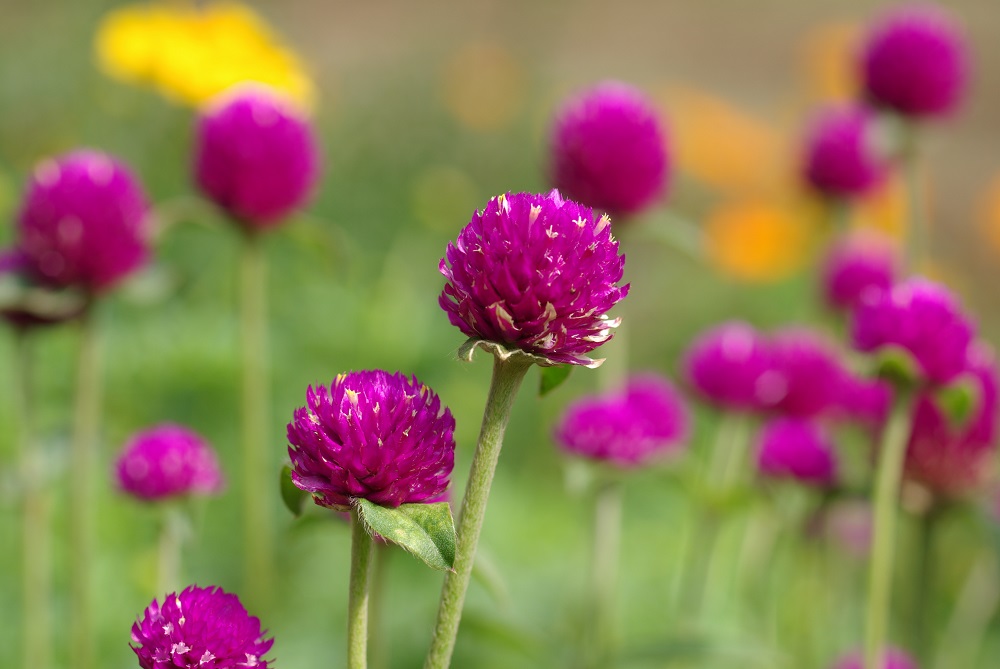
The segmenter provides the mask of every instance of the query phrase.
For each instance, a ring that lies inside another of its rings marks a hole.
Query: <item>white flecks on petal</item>
[[[581,228],[585,227],[587,221],[582,216],[578,216],[577,218],[572,221],[577,225],[577,226]]]
[[[528,222],[529,226],[533,225],[537,219],[541,212],[541,205],[531,205],[530,210]]]
[[[257,666],[258,662],[258,657],[250,653],[246,653],[246,661],[243,666],[253,667]]]
[[[168,622],[167,624],[163,626],[163,632],[165,635],[169,635],[173,633],[173,624],[172,622]]]
[[[214,654],[206,650],[202,656],[199,662],[200,665],[210,662],[215,659]]]
[[[171,654],[176,655],[183,654],[188,652],[192,649],[182,641],[173,644],[171,650]]]
[[[595,234],[599,234],[605,230],[611,223],[610,217],[606,213],[599,218],[595,230]]]

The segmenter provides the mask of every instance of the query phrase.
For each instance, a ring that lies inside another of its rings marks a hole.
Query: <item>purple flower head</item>
[[[863,297],[870,293],[887,291],[891,288],[898,269],[898,259],[896,250],[891,241],[875,232],[860,232],[843,239],[832,247],[825,261],[822,276],[823,295],[826,303],[835,309],[853,309],[861,302]]]
[[[725,409],[750,410],[762,408],[761,391],[769,387],[770,353],[768,344],[764,337],[750,325],[743,322],[734,321],[719,325],[699,335],[687,350],[683,364],[685,380],[704,398],[711,403]]]
[[[195,154],[195,178],[199,189],[249,231],[277,226],[307,199],[319,175],[319,150],[310,125],[302,113],[278,93],[259,85],[240,85],[224,93],[202,113],[198,124]]]
[[[550,142],[552,157],[551,178],[555,186],[569,197],[587,206],[607,212],[616,220],[642,211],[666,190],[670,167],[664,130],[653,105],[641,91],[622,83],[611,81],[597,85],[566,101],[555,116]]]
[[[188,428],[172,424],[162,424],[139,433],[132,437],[118,458],[115,468],[117,482],[120,489],[141,500],[152,501],[191,494],[200,495],[213,494],[221,491],[224,485],[223,477],[214,451],[202,437]]]
[[[620,321],[607,318],[611,308],[627,295],[629,287],[616,285],[622,280],[625,258],[621,256],[607,216],[596,219],[591,209],[565,199],[555,189],[548,194],[504,194],[491,199],[483,211],[477,211],[454,243],[450,243],[438,269],[448,280],[438,300],[452,323],[468,336],[502,344],[544,359],[549,364],[599,365],[586,355],[612,337],[612,330]]]
[[[883,669],[917,669],[919,665],[903,651],[897,648],[887,648],[884,654]],[[854,652],[844,657],[835,663],[832,669],[864,669],[864,660],[861,652]]]
[[[998,396],[998,372],[995,355],[983,345],[970,348],[969,364],[966,372],[976,384],[979,397],[978,409],[966,425],[959,427],[953,426],[931,398],[926,395],[918,399],[914,414],[913,425],[905,461],[905,476],[921,483],[934,492],[946,496],[958,496],[975,490],[983,481],[984,474],[996,450]]]
[[[964,36],[959,27],[945,11],[934,5],[918,4],[898,7],[885,15],[872,26],[863,48],[861,62],[863,82],[867,96],[874,102],[907,116],[926,117],[945,115],[957,106],[965,92],[969,67],[969,58]]]
[[[765,424],[760,433],[757,460],[758,471],[767,478],[795,480],[805,485],[817,487],[829,487],[835,484],[837,479],[837,462],[831,441],[818,424],[800,418],[776,418]]]
[[[888,415],[890,403],[892,398],[892,385],[885,380],[864,378],[848,373],[842,380],[842,390],[840,394],[839,417],[845,419],[857,422],[877,430],[881,429]]]
[[[568,407],[555,431],[555,439],[569,453],[626,468],[640,466],[657,456],[668,454],[679,449],[688,432],[689,420],[688,411],[678,392],[666,379],[649,374],[632,378],[623,390],[603,395],[582,398]]]
[[[353,498],[363,498],[380,506],[395,507],[407,503],[430,502],[446,492],[454,462],[454,419],[434,392],[415,378],[376,370],[338,375],[330,386],[310,387],[307,392],[307,407],[297,409],[287,429],[293,481],[298,488],[312,493],[317,504],[342,510],[350,505]]]
[[[813,119],[805,143],[804,176],[809,185],[826,196],[847,198],[864,194],[881,182],[887,172],[888,163],[884,156],[879,155],[873,137],[875,115],[863,106],[825,107]]]
[[[91,150],[80,150],[39,163],[28,183],[19,214],[19,240],[16,246],[22,255],[26,273],[38,283],[55,288],[74,287],[92,295],[111,288],[146,262],[148,255],[146,220],[148,203],[139,181],[125,165],[109,155]]]
[[[142,616],[132,627],[132,649],[137,655],[141,669],[233,669],[250,667],[266,669],[272,660],[263,659],[273,646],[273,639],[265,639],[259,618],[249,615],[236,595],[227,593],[217,587],[204,588],[190,586],[178,594],[170,594],[165,597],[162,606],[154,599]]]
[[[839,406],[844,388],[843,380],[846,373],[833,346],[820,334],[801,328],[788,328],[775,334],[770,341],[771,357],[771,369],[765,385],[766,393],[760,394],[771,409],[786,415],[805,417],[815,416]]]
[[[964,370],[969,347],[975,332],[974,325],[962,310],[958,301],[945,287],[920,277],[915,277],[895,285],[890,291],[866,293],[854,313],[852,336],[855,348],[867,352],[875,351],[885,346],[894,345],[905,349],[916,361],[925,380],[931,383],[947,383]]]

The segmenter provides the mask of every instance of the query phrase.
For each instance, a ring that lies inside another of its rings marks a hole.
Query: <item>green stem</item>
[[[590,626],[587,637],[592,647],[592,652],[588,654],[587,661],[593,669],[606,669],[612,666],[611,653],[615,639],[614,611],[618,574],[618,567],[621,538],[623,491],[619,482],[609,481],[602,485],[595,496],[592,556]]]
[[[266,609],[271,602],[273,566],[273,533],[270,495],[265,493],[273,488],[268,461],[269,396],[268,389],[267,297],[267,267],[261,235],[247,233],[243,245],[240,270],[241,288],[241,319],[243,386],[242,390],[243,462],[244,553],[246,586],[245,591],[258,609]]]
[[[91,669],[94,633],[92,627],[93,614],[91,590],[91,568],[93,556],[95,494],[94,481],[96,452],[98,439],[100,408],[100,350],[97,331],[93,313],[85,313],[80,320],[80,338],[75,396],[74,422],[71,452],[69,514],[71,555],[70,566],[70,625],[72,668],[77,669]]]
[[[391,645],[388,640],[386,628],[385,601],[385,591],[389,573],[389,564],[395,551],[393,547],[384,543],[376,543],[375,548],[374,565],[370,597],[369,614],[370,622],[369,645],[371,652],[371,666],[375,669],[387,669],[390,665],[390,655]]]
[[[169,504],[162,507],[161,525],[158,548],[158,594],[177,592],[180,587],[181,551],[184,536],[185,522],[182,510]]]
[[[932,633],[927,626],[929,607],[933,606],[934,577],[935,573],[933,555],[934,540],[941,512],[937,506],[933,506],[924,513],[919,516],[917,524],[917,562],[914,571],[914,602],[913,611],[911,649],[922,666],[929,666]]]
[[[997,576],[1000,571],[996,555],[992,549],[985,549],[974,561],[958,596],[948,622],[943,631],[934,666],[938,669],[952,669],[956,667],[975,667],[984,640],[989,632],[990,624],[1000,604],[1000,583]]]
[[[352,544],[348,612],[348,630],[347,663],[348,669],[367,669],[368,616],[371,564],[374,553],[374,543],[355,506],[351,511],[352,533]]]
[[[909,222],[907,230],[907,266],[911,272],[921,272],[928,260],[929,247],[928,242],[929,231],[927,218],[925,214],[925,202],[920,179],[920,167],[916,126],[908,122],[904,122],[902,142],[903,142],[901,159],[904,176]]]
[[[881,669],[889,624],[898,500],[903,461],[911,428],[913,396],[908,389],[899,387],[883,435],[878,459],[874,515],[873,540],[869,571],[869,584],[865,649],[865,669]]]
[[[484,518],[491,485],[502,446],[503,438],[517,391],[531,364],[517,356],[505,360],[495,357],[492,379],[476,451],[474,456],[463,502],[458,521],[456,555],[454,570],[445,575],[434,634],[429,652],[424,665],[425,669],[445,669],[449,667],[457,635],[466,593],[475,559],[476,550]]]
[[[50,503],[44,480],[43,454],[39,451],[40,445],[35,439],[34,390],[32,370],[33,353],[28,332],[23,329],[16,329],[16,357],[21,431],[19,455],[23,478],[22,519],[24,667],[46,667],[50,665],[51,593],[50,560]]]

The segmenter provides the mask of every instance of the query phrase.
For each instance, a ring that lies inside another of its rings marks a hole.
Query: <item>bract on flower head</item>
[[[312,493],[317,504],[342,510],[350,506],[354,498],[363,498],[380,506],[397,507],[402,504],[431,501],[446,492],[454,462],[454,419],[434,392],[415,378],[376,370],[338,375],[329,386],[310,387],[307,392],[307,406],[296,410],[287,428],[293,482],[301,489]]]
[[[124,164],[112,156],[93,150],[80,150],[40,162],[29,181],[18,216],[19,234],[17,245],[26,272],[40,284],[56,288],[73,287],[90,294],[101,293],[113,287],[146,262],[149,255],[147,221],[148,201],[139,181]]]
[[[678,392],[667,380],[651,374],[631,378],[623,390],[602,395],[582,398],[569,406],[555,429],[555,439],[569,453],[623,467],[639,466],[660,455],[666,455],[681,448],[689,427],[688,410]]]
[[[640,90],[620,82],[608,81],[584,91],[564,103],[556,115],[551,134],[551,176],[553,184],[569,197],[595,209],[607,212],[617,221],[640,211],[650,205],[666,189],[670,166],[664,129],[654,106]]]
[[[304,205],[319,176],[319,149],[308,120],[296,105],[273,89],[259,85],[239,85],[221,94],[203,109],[197,128],[195,154],[195,179],[202,192],[238,222],[251,230],[270,228],[282,223],[294,209]]]
[[[628,292],[628,285],[620,286],[625,261],[610,230],[610,220],[605,216],[595,217],[592,210],[562,197],[555,189],[547,194],[510,193],[492,198],[482,211],[477,211],[454,243],[450,243],[438,269],[448,279],[438,301],[453,324],[469,337],[481,339],[530,354],[546,364],[599,365],[586,355],[611,338],[620,320],[609,318],[608,313]]]
[[[266,669],[273,662],[264,658],[274,643],[274,639],[266,639],[259,619],[248,614],[238,597],[217,587],[204,588],[190,586],[178,594],[167,594],[161,604],[155,598],[132,627],[132,647],[143,669],[243,669],[248,667]]]

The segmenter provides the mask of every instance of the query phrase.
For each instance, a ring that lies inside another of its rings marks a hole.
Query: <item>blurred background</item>
[[[246,4],[302,66],[298,92],[310,105],[323,146],[324,176],[307,212],[269,238],[275,488],[259,491],[273,499],[279,523],[280,598],[273,610],[256,612],[277,640],[272,654],[280,667],[336,666],[343,654],[349,551],[348,525],[313,514],[297,521],[280,506],[276,470],[285,458],[284,426],[312,383],[328,383],[337,372],[376,367],[413,373],[436,390],[458,419],[456,481],[466,476],[488,384],[489,362],[458,363],[454,355],[463,338],[435,303],[443,284],[437,262],[473,211],[498,192],[547,190],[547,134],[553,108],[569,93],[603,79],[621,79],[644,89],[664,112],[676,169],[667,204],[619,231],[633,292],[621,308],[631,368],[675,373],[679,355],[695,333],[723,319],[742,318],[764,328],[826,319],[816,295],[815,263],[826,236],[817,206],[799,184],[799,141],[811,107],[855,94],[851,53],[864,24],[887,3],[768,0],[681,2],[329,2],[288,0]],[[231,477],[227,495],[204,502],[184,563],[189,582],[240,590],[239,544],[239,342],[235,279],[238,233],[195,198],[190,175],[193,102],[182,90],[121,80],[94,47],[102,22],[120,2],[0,0],[0,243],[8,243],[23,183],[38,160],[85,144],[119,155],[136,168],[168,226],[159,241],[156,265],[101,307],[105,384],[102,458],[110,473],[99,504],[99,655],[103,668],[136,666],[128,646],[130,625],[154,596],[157,515],[112,490],[109,463],[131,432],[164,420],[186,423],[211,439]],[[740,575],[735,555],[713,564],[710,630],[695,625],[675,603],[694,510],[676,472],[648,471],[631,480],[627,493],[619,629],[623,646],[637,649],[628,666],[819,668],[860,641],[864,560],[848,552],[788,553]],[[551,425],[569,400],[596,389],[600,372],[580,369],[557,392],[538,400],[532,371],[515,409],[480,547],[497,574],[492,588],[473,583],[453,666],[487,669],[570,665],[587,565],[589,501],[569,490],[567,467],[551,442]],[[929,127],[922,144],[932,224],[933,273],[960,293],[994,343],[1000,333],[997,259],[1000,255],[1000,51],[995,40],[1000,11],[992,0],[948,2],[966,26],[975,56],[972,92],[957,116]],[[61,593],[69,560],[62,500],[76,336],[73,328],[60,328],[39,337],[41,420],[56,509],[54,571]],[[418,667],[429,640],[441,578],[398,550],[390,558],[383,612],[391,668]],[[982,536],[972,519],[950,526],[934,624],[944,627]],[[14,667],[18,657],[19,553],[0,550],[0,664]],[[902,193],[891,183],[860,206],[855,222],[898,234],[907,219]],[[0,503],[0,537],[10,546],[18,534],[13,467],[5,456]],[[0,427],[18,423],[7,374],[13,339],[0,331]],[[823,600],[814,562],[842,564],[837,597]],[[60,598],[54,622],[58,666],[64,666],[65,602]],[[976,667],[994,667],[1000,636],[993,628]],[[709,415],[699,415],[695,444],[711,431]],[[0,447],[11,454],[14,430],[0,428]],[[736,553],[740,536],[722,536],[723,554]],[[754,583],[750,597],[727,582]]]

